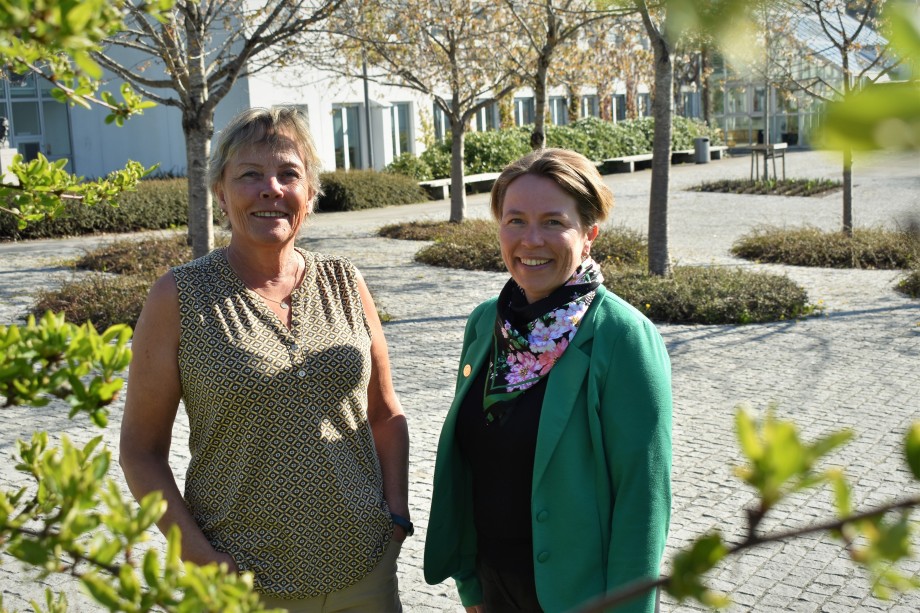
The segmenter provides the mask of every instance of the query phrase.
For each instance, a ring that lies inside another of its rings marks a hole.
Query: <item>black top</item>
[[[473,505],[479,555],[491,566],[497,569],[533,571],[532,550],[531,492],[537,435],[547,379],[543,379],[515,399],[516,405],[503,423],[486,421],[483,409],[483,397],[487,370],[487,365],[480,370],[461,405],[458,416],[456,436],[463,457],[470,465],[473,478]]]

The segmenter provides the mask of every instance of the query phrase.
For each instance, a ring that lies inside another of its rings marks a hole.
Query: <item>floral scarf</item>
[[[484,392],[483,407],[487,421],[504,423],[520,395],[546,377],[571,342],[603,279],[599,266],[592,258],[586,258],[566,283],[546,297],[528,305],[524,292],[511,278],[499,295],[497,307],[498,311],[493,336],[493,344]],[[516,322],[524,325],[523,329],[516,326]]]

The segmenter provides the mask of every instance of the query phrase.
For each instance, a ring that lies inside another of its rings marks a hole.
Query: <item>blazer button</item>
[[[538,513],[536,518],[538,522],[544,522],[548,520],[549,516],[549,512],[545,510],[543,510]]]
[[[470,364],[466,364],[463,368],[463,376],[465,377],[469,377],[471,373],[471,366]]]
[[[544,551],[539,554],[537,558],[539,563],[544,563],[548,560],[550,556],[549,552]]]

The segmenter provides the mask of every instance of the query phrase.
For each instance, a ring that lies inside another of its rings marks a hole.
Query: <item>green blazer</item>
[[[657,577],[670,519],[671,419],[672,406],[669,359],[663,341],[654,326],[638,311],[601,285],[574,338],[549,375],[538,432],[531,499],[535,575],[538,598],[545,612],[565,612],[633,580]],[[440,434],[424,559],[425,579],[430,585],[454,577],[464,607],[482,603],[482,592],[475,570],[477,544],[472,508],[472,487],[470,470],[460,453],[455,436],[457,413],[468,388],[488,358],[496,312],[496,298],[477,306],[467,321],[455,396]],[[656,603],[653,593],[631,601],[616,611],[653,612]]]

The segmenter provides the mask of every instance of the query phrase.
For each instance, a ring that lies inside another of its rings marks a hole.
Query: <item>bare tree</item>
[[[450,221],[458,223],[465,218],[466,200],[464,185],[464,138],[473,117],[481,110],[494,104],[519,85],[506,58],[514,52],[514,32],[503,4],[485,1],[455,0],[351,0],[333,25],[333,45],[338,56],[348,60],[337,67],[341,74],[355,76],[362,59],[366,58],[369,79],[382,84],[405,87],[430,96],[449,122],[451,134],[451,198]]]
[[[854,92],[869,83],[885,80],[898,63],[892,58],[887,41],[876,33],[877,19],[887,0],[798,0],[789,7],[799,16],[796,21],[802,40],[800,47],[806,51],[806,61],[816,66],[826,65],[833,55],[839,70],[801,70],[801,63],[787,63],[779,81],[780,86],[799,90],[822,102],[847,98]],[[852,178],[853,156],[851,147],[845,146],[842,152],[842,185],[843,196],[842,229],[845,234],[851,235],[853,228],[852,199]]]
[[[207,180],[207,165],[214,128],[214,115],[217,104],[227,95],[238,80],[267,68],[295,62],[304,36],[333,13],[343,0],[308,0],[280,2],[232,2],[228,0],[178,0],[168,18],[162,21],[154,19],[140,8],[127,3],[126,28],[108,39],[105,49],[93,55],[102,65],[132,85],[146,97],[162,105],[176,107],[181,111],[183,132],[185,136],[188,180],[189,238],[196,258],[213,249],[212,203]]]
[[[523,36],[524,47],[528,52],[512,58],[517,61],[517,71],[522,81],[533,88],[535,99],[535,120],[530,144],[533,149],[543,148],[545,142],[545,123],[547,103],[548,76],[552,62],[561,45],[576,38],[587,26],[608,20],[623,13],[625,9],[599,8],[598,3],[590,0],[504,0]]]

